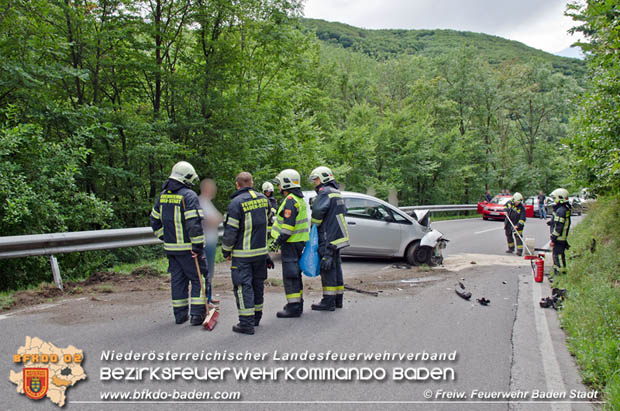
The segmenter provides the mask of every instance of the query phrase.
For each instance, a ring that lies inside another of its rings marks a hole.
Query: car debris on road
[[[369,291],[353,287],[345,284],[344,287],[347,290],[354,291],[360,293],[371,295],[377,297],[378,297],[379,293],[380,292],[374,291]]]
[[[470,299],[472,295],[471,292],[467,291],[465,288],[464,284],[461,282],[459,282],[455,289],[456,294],[460,296],[462,298],[466,300]]]

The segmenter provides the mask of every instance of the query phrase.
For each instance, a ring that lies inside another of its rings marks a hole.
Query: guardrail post
[[[62,290],[63,290],[63,287],[61,275],[58,263],[56,258],[54,255],[50,255],[50,262],[52,270],[54,281],[58,288]]]

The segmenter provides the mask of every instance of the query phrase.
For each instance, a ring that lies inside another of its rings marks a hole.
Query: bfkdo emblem
[[[49,368],[23,368],[23,383],[24,393],[30,398],[36,400],[44,398],[48,390],[49,382]]]

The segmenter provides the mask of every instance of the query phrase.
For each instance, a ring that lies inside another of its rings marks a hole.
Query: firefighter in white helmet
[[[523,245],[522,240],[524,226],[526,219],[526,211],[523,202],[523,196],[518,191],[513,195],[512,199],[507,202],[504,208],[505,216],[505,230],[508,246],[506,253],[513,253],[515,249],[515,241],[516,243],[516,255],[521,256],[523,252]],[[516,234],[513,226],[513,224],[516,229]]]
[[[567,190],[563,188],[558,188],[550,194],[555,203],[553,210],[552,220],[548,222],[551,232],[550,241],[550,246],[552,247],[553,267],[554,275],[566,273],[566,267],[565,250],[570,247],[567,241],[571,223],[571,207],[568,198],[569,194]]]
[[[277,211],[271,235],[274,239],[272,250],[281,248],[283,281],[287,303],[282,310],[277,313],[277,318],[288,318],[299,317],[303,311],[303,285],[301,271],[299,263],[305,244],[309,239],[309,225],[306,206],[300,186],[300,175],[295,169],[285,169],[276,178],[280,191],[284,196],[282,203]]]
[[[163,186],[162,191],[157,198],[150,215],[150,223],[155,235],[163,241],[164,250],[167,255],[169,262],[168,270],[171,274],[172,304],[176,323],[181,324],[188,320],[188,314],[191,314],[191,325],[201,325],[204,319],[206,311],[204,298],[201,294],[199,275],[206,276],[208,272],[203,250],[204,244],[204,237],[201,222],[204,216],[198,197],[191,187],[198,177],[192,165],[184,161],[175,164],[168,179]],[[188,295],[188,287],[191,282],[191,296]]]
[[[268,182],[264,182],[262,185],[262,192],[267,198],[269,202],[268,211],[268,228],[267,226],[268,234],[271,231],[276,213],[278,208],[278,203],[274,195],[274,187],[272,183]]]
[[[317,226],[319,237],[319,254],[321,258],[321,278],[323,290],[323,297],[319,304],[312,304],[311,309],[325,311],[333,311],[337,308],[342,308],[343,300],[344,286],[340,254],[342,248],[349,246],[349,237],[345,217],[346,209],[342,195],[338,190],[339,186],[335,180],[332,172],[329,168],[322,166],[314,169],[309,178],[315,185],[317,196],[312,205],[312,223]]]

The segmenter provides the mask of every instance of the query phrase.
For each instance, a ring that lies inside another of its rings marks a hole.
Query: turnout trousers
[[[333,256],[334,264],[330,270],[324,270],[322,267],[320,273],[323,292],[323,300],[329,303],[333,301],[341,306],[344,292],[344,285],[342,267],[342,263],[340,254],[340,250],[333,250]]]
[[[523,244],[521,240],[523,234],[523,230],[517,231],[519,235],[516,234],[515,231],[508,221],[506,222],[505,229],[506,238],[507,238],[508,249],[512,251],[515,249],[515,241],[516,245],[517,253],[522,253],[523,249]]]
[[[206,311],[204,297],[202,293],[198,275],[203,275],[203,279],[207,274],[207,268],[205,258],[199,258],[203,256],[197,257],[200,274],[197,270],[195,260],[189,252],[186,254],[168,254],[169,266],[168,270],[171,275],[171,288],[173,312],[176,320],[181,320],[185,318],[189,312],[191,315],[204,316]],[[188,293],[188,289],[191,282],[191,297]]]
[[[303,288],[302,275],[299,263],[305,244],[305,242],[284,242],[281,247],[283,278],[283,283],[286,296],[287,304],[294,305],[293,309],[302,310],[303,296]]]
[[[259,320],[262,316],[264,297],[264,282],[267,278],[266,255],[256,257],[246,258],[232,257],[231,274],[233,287],[239,318],[239,322],[243,325],[254,328],[255,318]]]
[[[566,264],[565,251],[568,247],[568,243],[565,241],[555,241],[552,253],[553,263],[553,269],[554,275],[562,274],[566,274]]]

